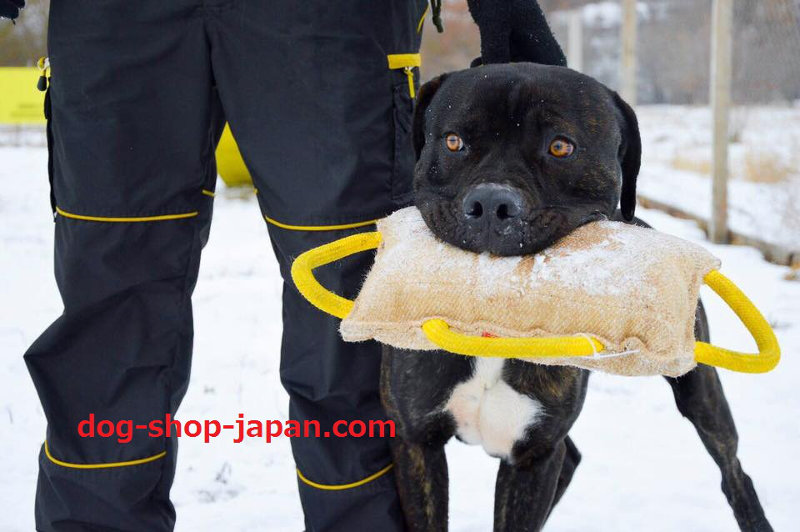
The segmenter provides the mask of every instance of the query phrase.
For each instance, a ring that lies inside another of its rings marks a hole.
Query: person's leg
[[[426,7],[426,0],[360,1],[345,2],[280,0],[268,2],[246,1],[221,6],[215,23],[209,25],[213,66],[225,112],[258,189],[258,197],[285,280],[281,377],[290,397],[290,416],[296,420],[316,419],[326,431],[336,419],[385,419],[378,393],[380,348],[376,343],[345,344],[338,335],[339,320],[316,310],[301,297],[288,275],[291,262],[299,253],[354,232],[375,229],[369,222],[409,203],[414,159],[410,133],[412,94],[420,80],[416,62],[420,41],[419,24]],[[384,438],[355,438],[292,439],[293,450],[298,469],[298,484],[308,530],[399,530],[403,525],[391,467],[390,449]],[[320,281],[335,292],[352,297],[357,291],[372,260],[368,253],[320,270]]]
[[[188,383],[192,338],[191,296],[211,214],[211,197],[201,192],[217,179],[212,155],[219,129],[213,126],[220,105],[215,101],[204,22],[193,1],[147,2],[72,0],[52,0],[48,46],[53,73],[49,91],[52,177],[57,211],[55,222],[55,272],[65,311],[31,346],[24,356],[48,421],[46,440],[41,450],[35,514],[37,531],[107,530],[146,531],[172,530],[176,516],[168,494],[175,470],[176,439],[152,436],[136,427],[175,413]],[[116,437],[80,437],[77,425],[93,414],[96,420],[132,420],[131,441],[121,444]]]

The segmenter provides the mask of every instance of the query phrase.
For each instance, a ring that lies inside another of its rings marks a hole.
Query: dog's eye
[[[574,145],[568,141],[561,138],[559,138],[552,141],[549,147],[549,153],[554,156],[560,158],[566,157],[572,154],[574,150]]]
[[[446,146],[450,151],[454,152],[461,151],[464,147],[464,143],[462,139],[457,134],[453,133],[448,133],[445,137],[445,142]]]

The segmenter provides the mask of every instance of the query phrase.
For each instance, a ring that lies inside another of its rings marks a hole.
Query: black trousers
[[[156,531],[173,529],[176,514],[168,496],[178,459],[176,438],[155,438],[136,430],[131,443],[121,444],[114,438],[81,438],[76,425],[92,412],[97,419],[128,420],[140,425],[176,412],[189,382],[193,332],[191,298],[211,218],[216,171],[213,153],[225,120],[229,122],[255,182],[259,202],[284,279],[281,379],[290,396],[290,418],[318,420],[324,429],[338,419],[384,419],[378,392],[379,347],[374,343],[344,344],[338,334],[338,321],[314,309],[299,296],[288,275],[291,260],[305,250],[356,231],[371,229],[370,222],[410,202],[413,152],[409,135],[414,87],[418,82],[417,54],[425,0],[269,0],[142,0],[52,0],[48,35],[52,77],[47,97],[55,226],[55,272],[65,312],[31,345],[25,357],[48,421],[36,496],[36,529],[49,531],[102,530]],[[386,440],[366,437],[345,439],[292,439],[307,530],[390,530],[403,528]],[[321,282],[338,293],[353,296],[371,259],[364,255],[320,271]]]

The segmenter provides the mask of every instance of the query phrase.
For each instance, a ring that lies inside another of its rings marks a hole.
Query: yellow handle
[[[525,357],[549,357],[556,358],[590,356],[602,352],[606,347],[592,336],[574,336],[535,338],[511,338],[481,337],[465,335],[452,331],[447,323],[440,319],[431,319],[423,323],[422,328],[427,338],[440,348],[453,353],[472,356],[514,358]],[[758,353],[750,354],[723,349],[704,342],[695,342],[696,362],[746,373],[759,373],[771,371],[778,363],[780,358],[780,348],[771,327],[751,301],[727,278],[716,270],[708,273],[704,280],[733,310],[754,338],[758,348]],[[327,290],[314,278],[313,269],[336,261],[353,254],[378,247],[382,239],[379,231],[353,235],[310,250],[298,256],[291,267],[291,275],[300,293],[313,305],[325,312],[343,319],[351,312],[354,302]]]
[[[705,283],[725,301],[745,326],[756,342],[758,353],[750,354],[720,348],[704,342],[695,342],[695,357],[698,363],[724,368],[738,372],[751,373],[762,373],[770,371],[776,367],[780,359],[780,348],[776,337],[770,325],[748,297],[729,279],[715,269],[708,273],[704,279]]]
[[[439,347],[453,353],[472,356],[511,358],[526,357],[533,357],[540,358],[553,357],[560,358],[589,356],[603,351],[604,345],[596,339],[590,336],[575,336],[532,338],[509,338],[469,336],[454,332],[450,328],[446,322],[440,319],[432,319],[423,323],[422,328],[427,338]]]
[[[316,279],[313,274],[313,269],[323,266],[359,252],[377,248],[382,240],[381,234],[377,232],[366,232],[349,236],[310,250],[303,253],[294,260],[291,269],[291,276],[300,293],[314,306],[327,313],[342,319],[346,317],[352,309],[354,302],[338,295],[324,288]]]

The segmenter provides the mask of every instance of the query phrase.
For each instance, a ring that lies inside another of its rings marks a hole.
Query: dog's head
[[[634,214],[636,180],[640,165],[641,145],[635,113],[621,98],[598,81],[566,68],[525,63],[481,66],[440,76],[420,88],[412,128],[417,159],[414,182],[416,203],[431,231],[443,241],[471,251],[507,255],[524,255],[540,251],[589,221],[612,217],[619,203],[624,219],[631,220]]]

